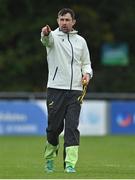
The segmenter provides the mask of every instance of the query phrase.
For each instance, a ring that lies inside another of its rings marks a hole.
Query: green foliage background
[[[133,0],[80,0],[54,0],[56,1],[48,0],[43,0],[39,1],[35,0],[0,0],[0,73],[0,91],[29,91],[33,92],[46,90],[46,86],[48,70],[46,60],[46,52],[40,41],[40,34],[41,28],[48,23],[54,30],[57,26],[56,20],[58,11],[64,7],[69,7],[75,10],[76,14],[77,23],[75,28],[79,31],[79,34],[86,38],[91,54],[92,66],[94,70],[94,77],[89,86],[88,90],[92,92],[135,92],[135,85],[134,81],[135,77],[135,47],[134,43],[135,39],[135,1]],[[101,63],[101,50],[102,44],[108,42],[124,42],[128,43],[130,49],[129,54],[130,62],[128,66],[124,67],[115,67],[103,66]]]

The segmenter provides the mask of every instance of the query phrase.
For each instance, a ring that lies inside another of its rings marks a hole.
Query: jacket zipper
[[[58,67],[56,67],[55,72],[53,78],[54,81],[58,68]]]
[[[70,90],[72,90],[73,76],[73,62],[74,58],[73,53],[73,46],[69,38],[69,33],[68,36],[68,40],[71,46],[72,55],[71,66],[71,77]]]

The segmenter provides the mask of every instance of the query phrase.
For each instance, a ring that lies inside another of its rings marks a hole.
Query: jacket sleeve
[[[42,32],[41,33],[41,41],[44,46],[49,47],[53,46],[54,41],[53,36],[51,31],[48,36],[44,36]]]
[[[93,76],[93,69],[92,71],[90,56],[86,41],[84,39],[83,45],[83,49],[81,58],[82,64],[82,74],[84,75],[86,73],[90,74],[90,78],[94,77]]]

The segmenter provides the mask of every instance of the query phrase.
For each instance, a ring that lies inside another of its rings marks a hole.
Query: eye
[[[61,18],[60,21],[64,21],[65,20]]]

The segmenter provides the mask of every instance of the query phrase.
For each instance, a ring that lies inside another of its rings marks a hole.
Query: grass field
[[[62,149],[63,139],[60,140],[61,144],[61,149],[60,147],[59,155],[56,159],[56,172],[47,175],[44,171],[44,164],[43,155],[45,140],[45,138],[41,137],[0,137],[0,179],[7,179],[11,178],[16,179],[73,179],[95,179],[102,178],[106,179],[135,178],[135,136],[105,136],[103,137],[81,137],[81,144],[79,150],[79,160],[76,169],[77,173],[72,174],[68,174],[63,171],[62,153]]]

